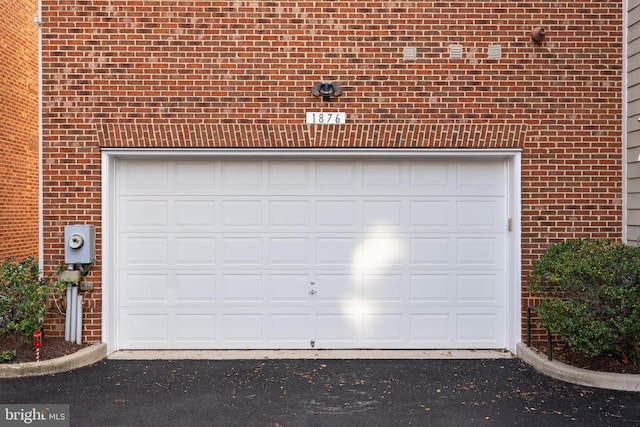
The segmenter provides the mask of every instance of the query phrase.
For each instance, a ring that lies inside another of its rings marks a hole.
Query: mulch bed
[[[36,359],[36,354],[32,341],[27,342],[19,337],[6,334],[0,334],[0,353],[9,350],[16,350],[16,356],[13,360],[3,363],[5,364],[29,362],[34,362]],[[65,341],[63,337],[47,337],[43,337],[40,352],[40,360],[46,360],[60,357],[74,353],[80,349],[87,346],[88,344],[79,345],[71,342]]]
[[[552,359],[579,368],[587,369],[595,371],[630,374],[640,374],[640,364],[635,365],[629,361],[626,365],[622,359],[609,355],[605,355],[598,357],[589,357],[581,353],[576,351],[561,343],[553,344]],[[546,357],[547,353],[546,343],[533,343],[532,347]]]

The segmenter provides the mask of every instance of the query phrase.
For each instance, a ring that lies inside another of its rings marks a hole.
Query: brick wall
[[[38,119],[37,99],[38,76],[37,27],[33,20],[37,10],[37,0],[14,0],[2,2],[0,17],[0,74],[0,232],[0,259],[4,260],[11,255],[19,259],[30,256],[38,257]]]
[[[550,243],[568,238],[589,237],[621,238],[622,193],[621,88],[622,58],[622,1],[527,2],[513,1],[330,2],[244,1],[44,0],[44,172],[45,176],[44,217],[45,261],[51,270],[62,263],[62,226],[73,221],[96,224],[100,260],[100,147],[321,147],[522,148],[522,224],[523,308],[537,300],[526,292],[526,277],[532,262]],[[305,112],[323,109],[346,112],[350,125],[332,130],[313,128],[304,124]],[[100,264],[90,273],[97,286],[92,295],[95,306],[87,311],[87,337],[100,340]],[[336,81],[345,88],[342,96],[327,103],[309,95],[310,86],[322,80]],[[532,27],[545,26],[547,39],[539,45],[530,39]],[[500,46],[500,59],[488,59],[489,46]],[[450,58],[451,45],[461,46],[462,58]],[[405,48],[416,48],[416,60],[405,60]]]

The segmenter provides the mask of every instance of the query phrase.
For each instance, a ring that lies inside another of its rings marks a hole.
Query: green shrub
[[[543,256],[535,262],[529,278],[530,291],[541,293],[543,300],[537,310],[543,326],[559,336],[571,347],[592,357],[609,353],[636,363],[640,360],[640,248],[603,240],[572,240],[550,246]]]
[[[15,350],[10,350],[2,351],[0,354],[0,363],[7,362],[12,360],[15,359],[16,355],[17,355],[17,351],[14,349]]]
[[[38,264],[31,258],[16,262],[12,257],[2,262],[0,273],[0,333],[17,334],[27,340],[31,340],[33,332],[42,328],[47,307],[48,296],[51,289],[41,277]]]

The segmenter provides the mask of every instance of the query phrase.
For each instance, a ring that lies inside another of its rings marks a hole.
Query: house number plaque
[[[306,112],[306,124],[312,124],[316,125],[327,124],[344,124],[346,120],[346,113],[342,112]]]

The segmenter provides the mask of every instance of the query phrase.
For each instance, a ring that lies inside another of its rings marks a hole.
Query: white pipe
[[[72,290],[72,286],[68,286],[66,290],[66,296],[65,319],[65,341],[71,341],[70,335],[71,319],[71,313],[72,301],[71,296]]]
[[[71,315],[70,336],[70,341],[72,342],[76,341],[77,315],[77,306],[78,290],[77,286],[72,286],[72,293],[71,297],[72,305]]]
[[[80,345],[82,344],[82,317],[83,309],[82,307],[83,299],[82,295],[78,295],[77,298],[77,309],[76,332],[76,343]]]

